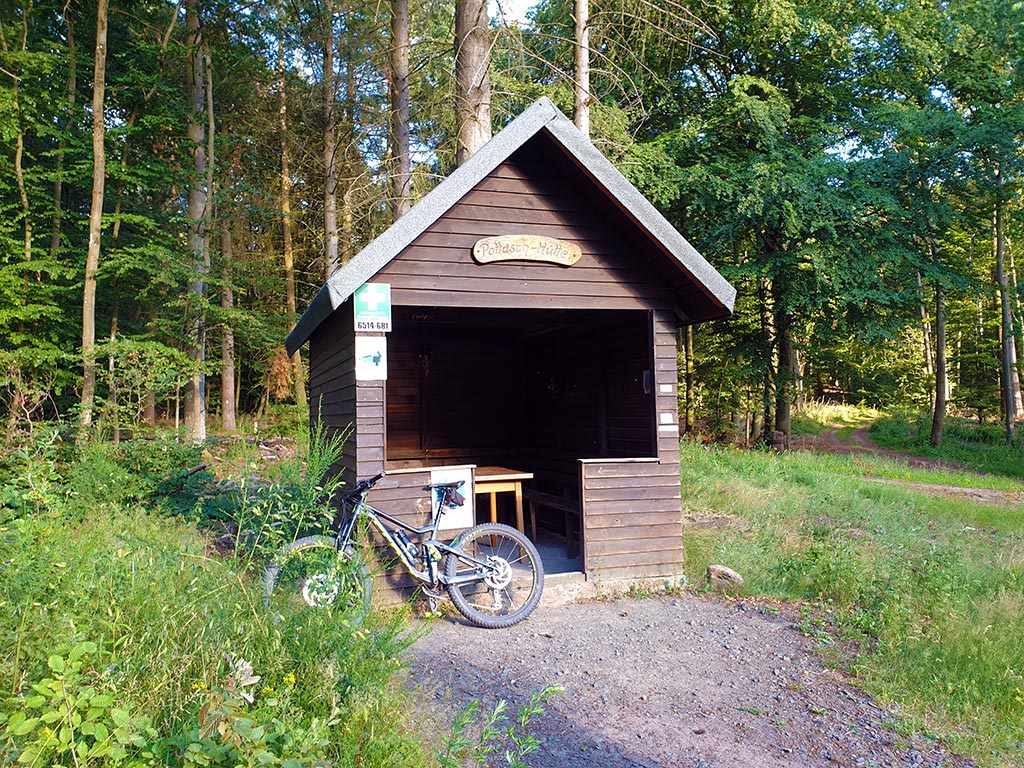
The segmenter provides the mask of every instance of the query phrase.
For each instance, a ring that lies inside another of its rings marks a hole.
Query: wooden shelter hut
[[[398,221],[340,269],[319,292],[287,339],[288,354],[310,342],[310,413],[334,429],[352,428],[341,471],[346,482],[388,471],[370,496],[371,503],[411,523],[424,525],[426,483],[460,476],[475,484],[476,510],[453,516],[451,533],[494,515],[538,538],[550,537],[570,566],[594,579],[670,577],[680,572],[682,559],[676,329],[730,314],[735,291],[548,99],[533,104]]]

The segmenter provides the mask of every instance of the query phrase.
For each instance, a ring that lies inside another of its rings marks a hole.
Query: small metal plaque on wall
[[[582,257],[582,250],[577,244],[537,235],[505,235],[478,239],[473,248],[473,258],[481,264],[503,261],[530,261],[550,263],[568,267],[577,263]]]

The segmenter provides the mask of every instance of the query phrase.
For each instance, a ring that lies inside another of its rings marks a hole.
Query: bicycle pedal
[[[436,616],[440,616],[439,603],[439,598],[428,594],[428,611],[429,615]]]

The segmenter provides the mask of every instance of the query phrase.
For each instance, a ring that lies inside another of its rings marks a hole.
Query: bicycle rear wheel
[[[485,628],[502,628],[511,626],[523,620],[536,608],[543,590],[543,566],[537,550],[527,537],[515,529],[505,525],[488,523],[471,528],[451,545],[459,550],[446,556],[445,573],[449,580],[476,575],[475,579],[449,584],[447,588],[450,598],[459,612],[472,623]],[[485,564],[480,566],[468,557]]]
[[[349,545],[339,549],[335,540],[325,536],[309,536],[294,541],[284,546],[263,573],[264,601],[269,605],[279,601],[286,601],[315,608],[329,608],[351,612],[356,621],[361,621],[369,610],[372,592],[372,580],[363,559],[355,549]]]

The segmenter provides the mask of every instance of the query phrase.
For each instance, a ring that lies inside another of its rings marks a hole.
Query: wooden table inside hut
[[[522,481],[534,479],[533,473],[497,466],[485,466],[474,469],[474,491],[476,495],[489,494],[490,498],[490,519],[492,523],[497,521],[497,503],[496,494],[502,492],[513,492],[515,496],[516,528],[521,532],[525,532]]]

